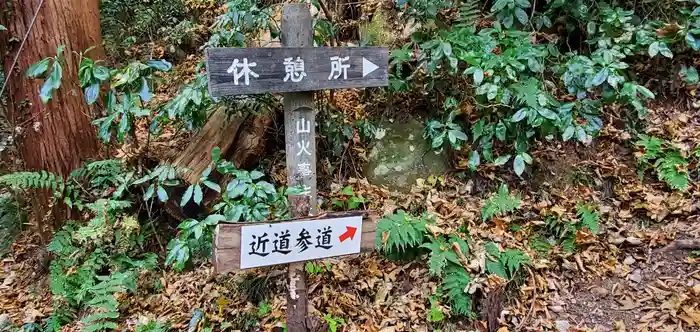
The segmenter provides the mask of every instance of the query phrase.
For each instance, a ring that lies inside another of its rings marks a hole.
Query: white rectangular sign
[[[243,269],[325,258],[359,253],[361,245],[362,223],[362,216],[345,217],[258,225],[245,226],[241,227],[241,250],[240,269]]]

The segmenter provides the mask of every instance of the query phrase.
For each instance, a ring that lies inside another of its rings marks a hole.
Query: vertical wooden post
[[[304,194],[288,199],[295,218],[316,214],[316,169],[315,116],[312,92],[284,93],[284,118],[286,149],[286,158],[289,187],[301,187],[305,190]],[[291,263],[288,267],[287,322],[287,332],[306,332],[307,298],[306,277],[304,269],[304,263]],[[286,47],[313,47],[313,40],[312,19],[308,4],[288,4],[283,7],[282,15],[281,32],[282,45]]]

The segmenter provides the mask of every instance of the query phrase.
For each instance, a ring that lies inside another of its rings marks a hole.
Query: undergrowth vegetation
[[[405,112],[426,118],[422,136],[436,152],[446,150],[460,172],[488,173],[488,179],[526,179],[539,166],[535,149],[549,141],[574,147],[591,146],[613,120],[621,123],[634,139],[621,142],[634,150],[640,180],[658,180],[679,194],[687,193],[696,179],[690,174],[700,161],[700,147],[681,144],[644,131],[649,104],[660,92],[646,78],[644,62],[669,67],[687,88],[700,82],[691,57],[700,49],[700,0],[673,3],[663,15],[645,5],[627,2],[576,0],[527,1],[523,0],[465,1],[396,0],[394,12],[375,10],[355,44],[390,46],[389,88],[369,90],[359,99],[394,102],[408,100]],[[9,191],[0,193],[0,256],[11,242],[5,235],[26,221],[18,199],[32,190],[51,190],[55,204],[65,204],[77,220],[62,220],[48,247],[53,313],[37,330],[56,331],[74,322],[85,331],[117,330],[124,311],[122,294],[138,293],[141,277],[163,267],[179,272],[194,268],[211,255],[214,229],[219,223],[289,219],[288,195],[301,193],[303,188],[288,188],[266,168],[239,169],[217,147],[211,151],[211,162],[192,184],[182,178],[187,171],[165,162],[132,164],[118,158],[91,162],[65,176],[43,171],[23,171],[0,175],[0,185]],[[275,115],[283,100],[272,94],[215,99],[210,96],[203,53],[209,47],[264,47],[281,36],[275,5],[251,0],[214,1],[202,0],[104,0],[101,8],[103,33],[108,54],[119,61],[92,58],[91,50],[67,50],[63,45],[26,69],[24,76],[42,81],[38,93],[43,104],[51,102],[55,90],[79,87],[85,103],[99,109],[100,115],[93,121],[101,141],[112,148],[139,144],[138,129],[144,129],[148,153],[152,139],[195,133],[204,127],[213,110],[224,107],[228,116]],[[441,322],[446,316],[476,319],[484,279],[491,289],[505,289],[531,275],[535,260],[555,253],[574,254],[603,229],[597,200],[583,201],[555,211],[543,209],[540,216],[513,218],[527,199],[517,185],[503,183],[480,203],[480,210],[457,231],[440,228],[438,217],[423,208],[391,209],[376,226],[376,248],[393,261],[424,259],[431,278],[441,286],[430,294],[428,322]],[[330,106],[319,113],[319,131],[329,150],[319,161],[331,175],[345,178],[344,158],[353,153],[366,158],[365,147],[385,133],[376,125],[384,115],[352,109],[349,116]],[[379,209],[363,192],[342,184],[325,196],[329,209],[339,211]],[[314,20],[314,46],[339,46],[344,28],[331,18],[322,1],[312,1],[318,12]],[[528,227],[527,244],[537,257],[497,237],[486,239],[469,232],[473,223],[516,231]],[[331,312],[322,317],[330,331],[342,330],[347,321]],[[333,266],[308,262],[305,269],[309,275],[332,274]],[[170,227],[162,210],[176,206],[187,213]],[[166,331],[170,325],[154,321],[137,326],[136,331]],[[173,54],[186,49],[190,57],[167,56],[155,50],[164,44]],[[256,298],[259,319],[271,310],[266,302]],[[400,24],[407,33],[387,36],[390,24]],[[63,81],[66,70],[75,70],[77,82]],[[79,58],[78,69],[65,65],[68,56]],[[175,93],[167,98],[154,98],[165,89]]]

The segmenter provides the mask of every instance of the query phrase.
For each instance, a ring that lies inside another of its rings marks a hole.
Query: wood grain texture
[[[241,241],[241,227],[264,223],[238,223],[236,224],[221,224],[216,227],[214,238],[214,250],[213,261],[216,273],[226,273],[240,271]],[[364,216],[363,220],[361,238],[361,252],[369,252],[374,251],[376,244],[376,224],[380,219],[378,215],[372,213]]]
[[[286,159],[289,187],[303,185],[308,188],[307,196],[289,196],[289,204],[293,218],[303,217],[316,212],[316,174],[315,113],[313,109],[313,94],[309,91],[295,93],[285,93],[284,98],[284,116],[286,155]],[[291,332],[307,332],[306,318],[307,314],[308,298],[304,265],[299,263],[288,264],[287,310],[286,308],[287,330]],[[313,37],[312,18],[309,4],[285,4],[282,10],[281,39],[283,45],[287,47],[308,48],[313,48]],[[298,134],[297,121],[302,121],[309,124],[308,132]],[[299,178],[300,174],[299,167],[300,163],[307,163],[311,173]],[[210,76],[210,91],[212,91],[212,76]],[[291,91],[303,91],[308,89],[288,90]]]
[[[211,48],[206,50],[206,61],[209,78],[209,90],[211,95],[215,97],[235,95],[258,94],[269,92],[290,92],[348,88],[377,87],[388,85],[388,49],[376,47],[339,47],[331,48],[293,47],[285,41],[285,35],[282,31],[283,43],[286,47],[280,48]],[[256,78],[250,77],[249,85],[245,85],[241,80],[235,85],[233,74],[226,72],[234,60],[246,58],[249,63],[255,62],[256,66],[250,68],[260,76]],[[286,75],[284,63],[284,58],[298,58],[304,59],[305,71],[307,75],[300,82],[284,81]],[[346,79],[342,76],[337,79],[328,79],[331,72],[331,62],[330,58],[336,56],[350,58],[343,64],[350,64]],[[363,57],[379,67],[363,78]]]

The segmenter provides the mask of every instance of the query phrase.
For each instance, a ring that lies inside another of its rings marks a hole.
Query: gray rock
[[[627,265],[631,265],[635,263],[636,261],[633,257],[628,255],[624,260],[623,263]]]
[[[11,326],[12,324],[12,323],[8,314],[4,314],[0,315],[0,331],[2,331]]]
[[[570,324],[568,320],[556,320],[555,323],[556,327],[559,332],[568,332],[570,328]]]
[[[448,164],[445,153],[435,154],[430,147],[430,143],[421,136],[425,125],[413,118],[406,123],[385,123],[380,126],[386,130],[386,134],[380,139],[376,140],[368,156],[369,162],[365,170],[365,175],[370,183],[378,185],[386,185],[390,190],[408,191],[418,178],[424,178],[430,175],[440,175],[448,170]]]

